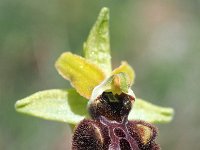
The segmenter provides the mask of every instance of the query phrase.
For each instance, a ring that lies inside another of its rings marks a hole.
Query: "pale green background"
[[[149,1],[139,0],[1,0],[0,3],[0,150],[64,150],[69,149],[71,133],[67,125],[59,123],[50,122],[16,113],[14,109],[14,105],[15,101],[40,90],[54,88],[64,88],[69,87],[69,83],[61,78],[57,73],[54,67],[54,63],[57,57],[64,51],[73,51],[74,53],[81,54],[82,44],[86,37],[100,10],[104,6],[110,7],[111,13],[111,34],[112,60],[115,67],[120,64],[120,60],[126,60],[135,68],[137,75],[136,82],[133,89],[138,97],[141,97],[159,105],[174,107],[176,112],[174,120],[171,124],[158,125],[160,133],[158,138],[163,150],[187,150],[191,149],[195,150],[200,149],[200,117],[199,108],[200,102],[199,98],[200,76],[200,0],[153,0]]]

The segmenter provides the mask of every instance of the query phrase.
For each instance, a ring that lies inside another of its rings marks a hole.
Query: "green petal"
[[[105,75],[101,69],[97,66],[84,58],[81,57],[77,55],[75,55],[69,52],[65,52],[67,53],[63,53],[58,59],[55,65],[58,71],[63,77],[71,82],[72,86],[76,89],[78,93],[88,99],[90,98],[92,91],[94,88],[95,87],[103,81],[105,77]]]
[[[129,78],[129,82],[131,86],[134,82],[135,77],[135,73],[133,69],[127,62],[123,61],[119,67],[113,70],[112,74],[117,74],[121,72],[123,72],[127,74]]]
[[[154,105],[141,99],[136,99],[135,104],[134,102],[133,107],[129,115],[129,120],[142,120],[153,123],[166,123],[170,122],[173,118],[173,116],[174,112],[172,108],[167,108]]]
[[[83,47],[85,55],[85,58],[93,62],[98,65],[103,69],[107,76],[109,76],[111,72],[111,65],[110,46],[109,27],[109,9],[107,8],[103,8],[100,13],[98,17],[96,22],[90,32],[87,40],[84,44],[84,47]]]
[[[20,100],[16,102],[15,107],[17,111],[26,114],[45,119],[68,123],[75,124],[79,123],[87,114],[86,108],[87,104],[88,101],[84,98],[79,95],[75,90],[72,89],[68,90],[55,89],[51,90],[47,90],[38,92],[30,96]]]

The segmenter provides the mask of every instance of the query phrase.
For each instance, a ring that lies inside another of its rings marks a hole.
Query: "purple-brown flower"
[[[73,150],[160,150],[159,146],[156,144],[155,139],[157,135],[157,128],[151,124],[146,122],[137,120],[129,121],[128,118],[129,113],[132,108],[132,104],[135,100],[134,94],[130,92],[128,93],[121,92],[120,94],[113,92],[104,92],[94,99],[90,99],[88,106],[88,110],[91,117],[91,119],[85,119],[76,127],[73,138],[72,147]],[[118,74],[111,77],[112,81],[118,82],[127,76],[118,76]],[[93,91],[98,93],[98,91],[100,88]],[[115,86],[114,91],[118,88]],[[118,84],[113,83],[114,86]],[[111,80],[107,80],[108,83]],[[113,91],[108,89],[107,89],[109,91]]]

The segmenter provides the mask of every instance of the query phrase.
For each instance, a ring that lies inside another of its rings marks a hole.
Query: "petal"
[[[91,95],[93,89],[104,80],[105,76],[105,75],[101,69],[97,66],[84,58],[77,55],[75,55],[69,52],[65,52],[67,53],[63,53],[58,59],[55,65],[57,70],[62,77],[70,81],[72,86],[76,89],[79,94],[89,99]]]

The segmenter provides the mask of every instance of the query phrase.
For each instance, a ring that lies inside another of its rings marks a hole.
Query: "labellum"
[[[74,132],[72,144],[72,150],[158,150],[160,149],[158,145],[155,141],[157,134],[157,128],[153,125],[143,121],[137,120],[128,121],[128,115],[130,111],[135,100],[135,96],[130,88],[129,84],[125,84],[127,79],[125,73],[121,73],[112,76],[94,89],[90,100],[88,104],[88,109],[91,119],[85,119],[78,124]],[[122,86],[122,81],[125,86]]]

